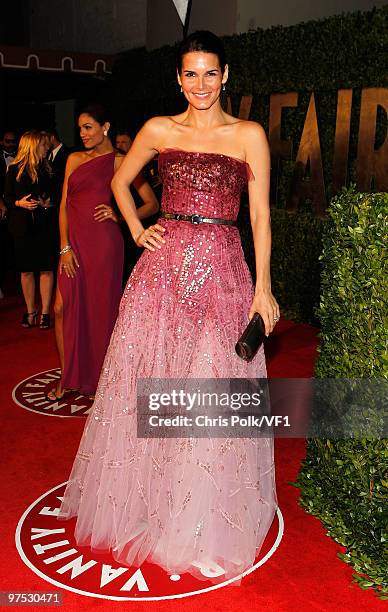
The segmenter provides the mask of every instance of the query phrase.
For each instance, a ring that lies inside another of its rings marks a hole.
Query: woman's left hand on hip
[[[95,221],[100,222],[111,220],[117,223],[118,219],[117,215],[111,205],[103,204],[99,204],[101,205],[96,206],[94,216]]]

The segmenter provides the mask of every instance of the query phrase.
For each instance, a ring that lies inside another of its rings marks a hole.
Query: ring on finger
[[[276,316],[278,315],[274,316],[273,320],[275,321],[273,322],[278,322],[280,320],[280,316]]]

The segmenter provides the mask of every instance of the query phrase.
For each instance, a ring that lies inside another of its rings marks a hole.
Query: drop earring
[[[183,89],[181,85],[180,90],[180,92],[183,93]]]
[[[105,135],[103,136],[107,136],[107,132],[108,134],[107,130],[104,130],[103,134]]]
[[[225,83],[223,83],[222,90],[223,91],[227,90],[226,89]]]

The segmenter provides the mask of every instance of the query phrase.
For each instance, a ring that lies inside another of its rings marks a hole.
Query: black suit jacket
[[[65,170],[67,159],[70,153],[69,149],[63,145],[62,145],[51,164],[53,170],[52,189],[52,197],[53,203],[56,207],[60,207],[59,206],[61,199]]]

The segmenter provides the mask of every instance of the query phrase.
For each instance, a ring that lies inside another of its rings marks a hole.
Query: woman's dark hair
[[[223,73],[227,62],[226,56],[223,44],[220,39],[212,32],[204,30],[200,30],[191,34],[179,44],[177,55],[177,69],[180,74],[182,70],[182,59],[185,54],[192,52],[202,52],[217,54],[222,74]]]
[[[83,107],[78,114],[79,117],[82,114],[87,114],[93,118],[97,122],[102,125],[107,122],[110,122],[109,112],[105,106],[99,103],[92,103],[94,104],[89,104]]]

